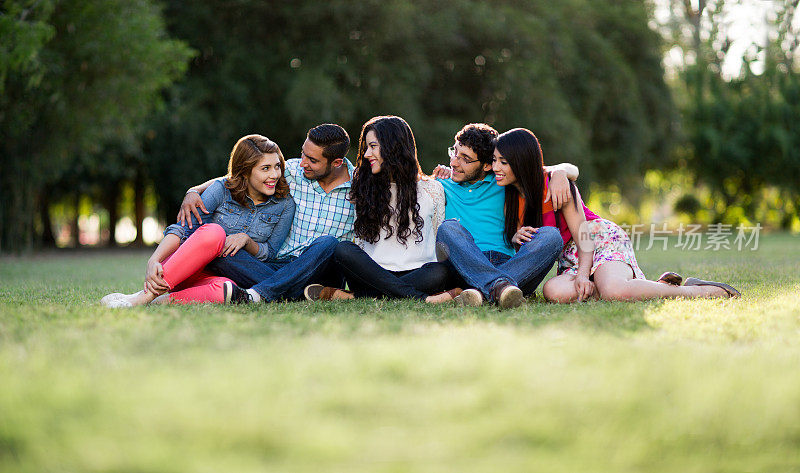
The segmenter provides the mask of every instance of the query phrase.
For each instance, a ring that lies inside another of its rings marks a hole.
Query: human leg
[[[244,288],[248,288],[270,277],[276,270],[279,265],[272,263],[264,263],[245,251],[241,250],[235,254],[224,257],[218,257],[213,260],[207,265],[207,269],[218,275],[228,277],[239,286]]]
[[[203,302],[211,302],[220,303],[224,302],[223,284],[227,281],[232,281],[228,278],[216,275],[208,271],[203,270],[190,277],[168,294],[168,302],[184,304]]]
[[[171,290],[173,290],[187,280],[199,274],[205,266],[217,256],[223,248],[226,236],[224,229],[219,224],[209,223],[201,226],[162,263],[163,273],[163,278],[167,283]],[[121,295],[117,298],[124,300],[131,306],[136,306],[151,303],[158,295],[148,291],[140,291],[130,295]]]
[[[461,276],[467,284],[479,290],[485,298],[491,300],[492,289],[500,282],[506,282],[516,286],[515,278],[504,271],[494,266],[477,246],[472,235],[456,220],[451,219],[443,221],[437,232],[437,251],[440,261],[447,261]]]
[[[574,285],[575,275],[567,273],[550,278],[543,286],[542,291],[543,295],[547,301],[557,303],[570,303],[576,301],[578,297],[578,293]]]
[[[532,294],[552,267],[563,247],[563,240],[558,230],[554,227],[545,226],[538,229],[529,242],[524,243],[516,254],[497,268],[512,276],[525,295]]]
[[[305,251],[296,258],[274,263],[275,271],[267,277],[256,283],[252,287],[266,302],[280,299],[299,299],[303,297],[303,290],[310,283],[321,279],[330,274],[330,270],[333,260],[333,255],[339,240],[331,236],[322,236],[313,241]]]
[[[634,272],[628,264],[618,261],[610,261],[597,267],[594,273],[594,283],[601,299],[612,301],[625,301],[642,300],[658,298],[674,298],[678,297],[695,298],[704,297],[708,298],[719,297],[727,297],[728,293],[723,288],[712,286],[674,286],[644,279],[634,278]]]
[[[418,290],[412,285],[394,272],[387,270],[374,261],[365,251],[353,242],[346,241],[338,243],[334,252],[334,260],[344,274],[349,286],[356,297],[369,297],[384,296],[396,298],[404,298],[423,299],[428,295]]]
[[[459,286],[457,282],[461,278],[457,276],[451,266],[445,263],[437,262],[429,262],[418,268],[407,272],[400,277],[401,280],[413,286],[416,290],[426,294],[435,294]]]

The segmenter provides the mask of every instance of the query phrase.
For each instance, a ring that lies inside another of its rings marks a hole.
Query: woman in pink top
[[[684,286],[669,283],[665,280],[649,281],[639,267],[627,234],[615,223],[599,217],[584,206],[580,195],[573,186],[573,202],[564,206],[557,212],[543,202],[542,196],[546,194],[546,176],[542,168],[542,154],[538,139],[530,130],[519,128],[498,135],[492,168],[499,186],[507,186],[505,225],[506,236],[516,246],[530,240],[530,235],[543,225],[555,226],[561,231],[565,244],[558,261],[558,275],[547,281],[543,288],[544,297],[551,302],[572,302],[595,298],[606,300],[637,300],[674,297],[739,297],[739,292],[727,284],[688,277]]]

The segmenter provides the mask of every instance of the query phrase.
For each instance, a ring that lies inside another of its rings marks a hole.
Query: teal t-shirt
[[[439,181],[443,185],[446,197],[445,218],[458,220],[472,235],[478,248],[483,251],[496,251],[511,255],[515,254],[513,247],[504,240],[504,204],[505,192],[503,187],[497,185],[494,174],[490,173],[482,180],[472,184],[466,183],[457,183],[449,179]]]

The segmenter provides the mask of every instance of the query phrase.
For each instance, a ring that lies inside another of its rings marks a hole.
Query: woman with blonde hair
[[[179,303],[202,302],[227,302],[231,299],[229,279],[215,275],[204,269],[207,264],[218,257],[227,257],[243,250],[263,261],[274,258],[290,229],[296,206],[289,195],[289,187],[284,177],[285,161],[280,149],[276,143],[261,135],[247,135],[238,140],[230,155],[227,175],[212,184],[200,195],[208,212],[195,225],[173,224],[166,229],[164,237],[148,261],[143,291],[128,295],[118,293],[108,294],[100,302],[109,307],[129,307],[151,303],[174,302]]]

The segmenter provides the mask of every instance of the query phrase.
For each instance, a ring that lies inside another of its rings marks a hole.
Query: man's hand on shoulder
[[[440,164],[434,169],[431,175],[437,179],[449,179],[452,175],[452,168]]]
[[[196,217],[197,223],[202,221],[199,213],[197,209],[200,208],[205,214],[209,213],[205,206],[199,193],[194,189],[190,189],[186,194],[181,204],[181,206],[177,216],[177,223],[188,225],[189,228],[192,228],[192,223],[191,214]]]
[[[558,210],[571,199],[570,185],[565,171],[561,170],[556,170],[551,173],[551,175],[548,186],[548,194],[546,197],[544,202],[552,201],[553,209]]]

